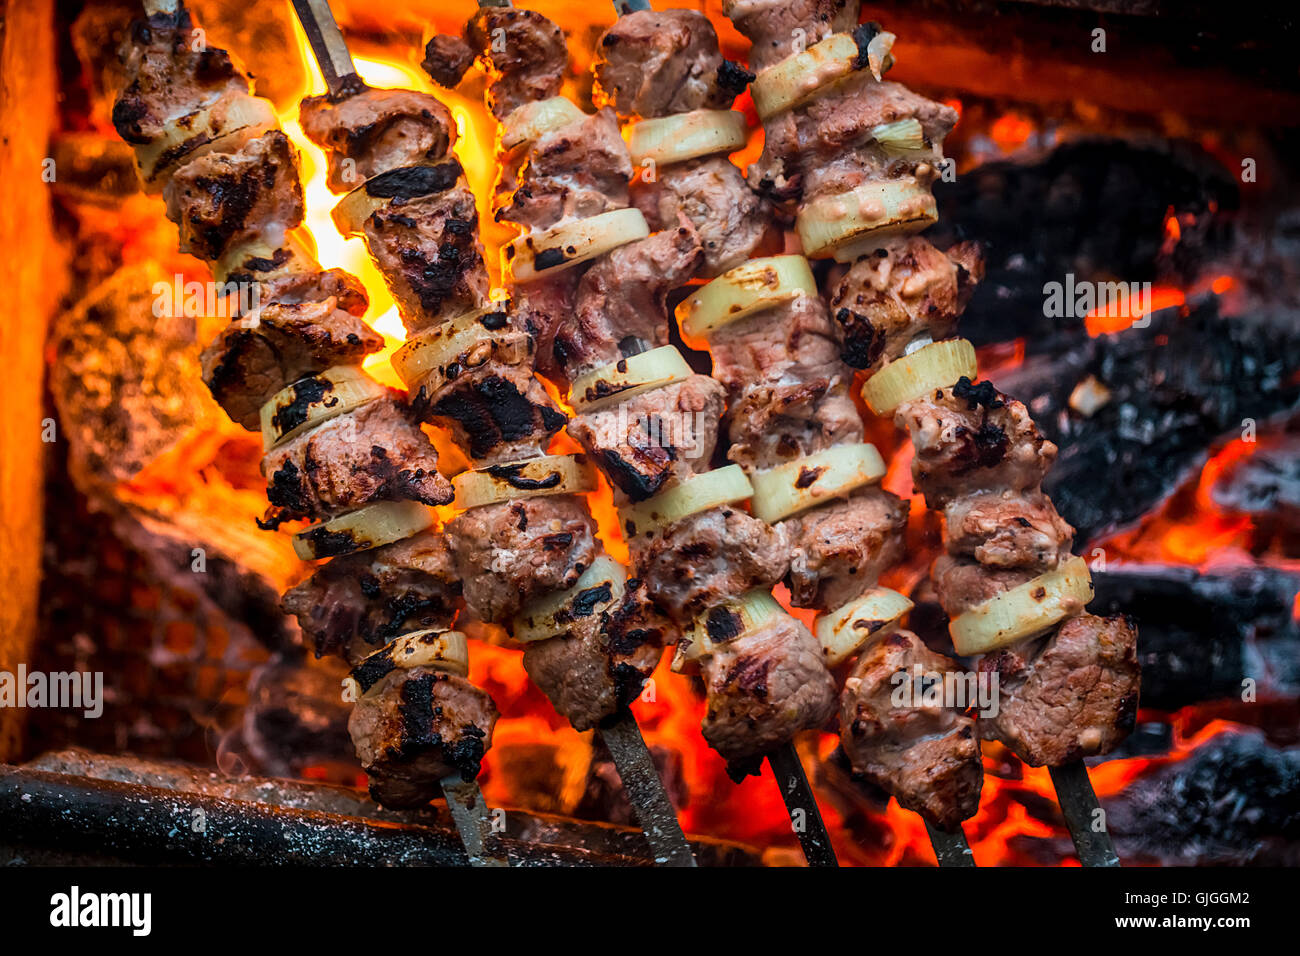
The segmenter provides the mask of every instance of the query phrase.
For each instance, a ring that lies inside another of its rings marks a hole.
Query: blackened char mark
[[[861,369],[867,368],[877,360],[883,352],[886,343],[884,334],[878,334],[875,327],[868,317],[846,308],[840,308],[835,315],[835,320],[841,327],[841,359],[852,368]]]
[[[756,79],[756,75],[730,60],[724,60],[717,72],[717,87],[722,91],[731,95],[732,99],[740,94]]]
[[[743,620],[739,614],[726,607],[720,606],[711,609],[707,615],[706,624],[706,630],[710,640],[716,643],[724,643],[732,640],[740,635],[744,627]]]
[[[989,380],[984,381],[974,385],[968,376],[962,376],[953,387],[953,393],[956,398],[966,400],[968,408],[972,410],[981,405],[988,409],[997,409],[1005,406],[1004,398]]]
[[[561,483],[562,477],[559,471],[554,471],[544,477],[535,479],[526,477],[521,473],[527,465],[527,461],[518,463],[493,465],[484,470],[491,476],[505,481],[512,487],[522,490],[544,490],[556,487]]]
[[[331,389],[330,381],[318,376],[311,376],[300,380],[292,385],[293,395],[291,402],[279,408],[272,417],[272,424],[283,433],[290,431],[306,422],[309,408],[313,404],[320,403]],[[333,407],[338,404],[338,398],[336,396],[323,407]]]
[[[457,160],[453,159],[433,166],[415,166],[398,168],[380,174],[368,180],[364,187],[368,195],[377,198],[393,198],[412,199],[443,192],[455,185],[463,173],[463,169]]]
[[[465,387],[452,388],[432,405],[433,414],[455,421],[461,425],[468,440],[470,457],[485,458],[497,444],[524,440],[539,433],[552,434],[567,423],[564,415],[548,405],[536,405],[520,392],[512,382],[492,374]]]
[[[869,45],[881,31],[881,25],[877,22],[872,21],[858,25],[851,33],[857,46],[858,52],[853,64],[854,70],[860,70],[866,68],[869,62]]]

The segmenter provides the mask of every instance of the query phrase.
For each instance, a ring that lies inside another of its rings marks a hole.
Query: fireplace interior
[[[988,378],[1023,401],[1062,453],[1047,487],[1093,568],[1099,613],[1127,612],[1137,620],[1144,686],[1136,730],[1118,751],[1088,766],[1124,864],[1300,865],[1300,127],[1299,20],[1266,4],[1111,0],[899,0],[864,4],[864,14],[897,34],[895,78],[961,112],[946,148],[957,175],[936,187],[941,223],[927,234],[940,247],[968,238],[983,242],[989,271],[961,322]],[[103,672],[105,706],[96,720],[62,709],[0,709],[0,862],[457,863],[464,857],[444,807],[397,813],[371,803],[348,737],[342,665],[305,652],[278,596],[308,572],[284,536],[257,529],[264,504],[260,438],[229,423],[200,380],[197,352],[225,320],[182,314],[154,317],[155,283],[208,278],[201,261],[179,254],[160,199],[143,194],[109,116],[119,77],[115,48],[138,5],[123,0],[10,0],[2,5],[0,231],[10,252],[11,305],[0,331],[8,372],[0,418],[1,539],[0,670]],[[518,648],[488,626],[477,632],[471,674],[503,711],[480,781],[490,808],[505,808],[505,841],[519,862],[645,864],[651,861],[607,751],[559,717],[523,671]],[[803,857],[769,770],[737,786],[699,734],[704,694],[664,660],[634,711],[702,864],[800,865]],[[322,156],[297,125],[298,99],[324,87],[288,1],[192,0],[212,42],[239,55],[302,154],[308,218],[323,263],[361,275],[372,298],[367,318],[388,343],[366,366],[382,379],[403,329],[363,245],[334,231]],[[1047,773],[986,742],[984,798],[965,830],[978,865],[1078,865]],[[922,821],[851,775],[830,733],[798,745],[842,865],[934,865]],[[457,30],[473,9],[465,0],[331,1],[362,75],[373,85],[436,90],[418,66],[425,37]],[[873,421],[867,434],[891,463],[884,486],[913,500],[908,560],[883,580],[917,601],[910,626],[935,647],[947,645],[946,621],[927,579],[940,545],[939,519],[911,492],[910,448],[887,419]],[[1115,315],[1049,316],[1044,287],[1070,277],[1089,282],[1150,283],[1150,305]],[[567,32],[577,92],[589,95],[590,45],[614,17],[613,6],[568,0],[528,0]],[[438,91],[463,128],[459,154],[484,208],[492,177],[492,126],[476,95]],[[742,59],[747,45],[711,0],[696,4],[655,0],[655,7],[699,7],[717,24],[727,57]],[[221,848],[173,824],[198,812],[229,830]],[[160,808],[157,818],[123,824],[116,808],[138,799]],[[489,263],[507,233],[484,218]],[[740,163],[758,156],[758,131]]]

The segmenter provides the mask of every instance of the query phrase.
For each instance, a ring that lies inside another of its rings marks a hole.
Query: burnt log
[[[1031,356],[1018,368],[994,377],[998,387],[1024,401],[1042,429],[1060,448],[1060,455],[1045,484],[1062,515],[1077,529],[1079,542],[1087,542],[1148,513],[1205,463],[1210,447],[1225,437],[1240,436],[1246,419],[1258,422],[1293,411],[1300,402],[1300,387],[1294,377],[1300,366],[1300,333],[1285,323],[1220,315],[1215,296],[1194,305],[1184,317],[1177,308],[1158,311],[1145,326],[1078,342],[1073,349],[1051,356]],[[1074,388],[1091,376],[1109,391],[1108,402],[1088,416],[1069,407]]]

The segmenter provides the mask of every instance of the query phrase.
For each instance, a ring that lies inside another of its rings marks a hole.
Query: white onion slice
[[[1055,569],[990,599],[951,620],[948,628],[957,654],[965,656],[980,654],[1043,634],[1058,622],[1081,613],[1094,594],[1087,562],[1079,556],[1073,556]]]
[[[260,413],[264,450],[269,450],[330,419],[360,407],[385,395],[387,391],[358,366],[335,366],[323,372],[300,379],[278,392],[262,406]]]
[[[209,152],[235,147],[278,126],[273,104],[265,99],[245,94],[235,94],[217,100],[214,104],[168,122],[159,136],[150,142],[135,147],[135,154],[141,178],[148,193],[160,192],[169,174],[181,165]],[[181,154],[172,152],[176,147],[201,137],[207,141]]]
[[[384,676],[396,669],[411,670],[422,666],[466,677],[469,670],[469,655],[467,638],[463,632],[435,628],[416,631],[402,635],[358,663],[344,680],[343,685],[349,699],[356,700],[376,687]]]
[[[751,506],[752,514],[769,524],[837,497],[846,496],[854,490],[880,480],[886,472],[886,464],[874,445],[867,443],[838,445],[783,465],[753,473],[751,479],[754,490]]]
[[[710,281],[680,303],[675,312],[684,335],[694,339],[702,338],[715,329],[760,311],[803,296],[816,297],[819,293],[808,262],[802,255],[782,255],[751,260]]]
[[[702,109],[670,116],[642,120],[632,125],[628,137],[629,152],[634,165],[643,167],[648,161],[662,166],[710,155],[731,153],[744,147],[747,141],[747,127],[744,115],[736,110],[712,110]]]
[[[293,232],[288,235],[283,243],[277,245],[260,238],[229,248],[212,267],[214,278],[218,284],[227,284],[232,274],[246,271],[256,282],[265,282],[287,274],[315,271],[318,267],[310,235],[302,232]],[[248,269],[248,261],[255,258],[265,260],[272,264],[270,268],[260,269]],[[290,255],[277,265],[274,264],[276,255],[286,249]]]
[[[569,398],[575,409],[583,414],[626,399],[638,394],[685,380],[693,374],[693,370],[674,346],[664,346],[633,355],[578,377],[572,382]]]
[[[586,493],[594,490],[595,485],[583,454],[541,456],[511,463],[501,463],[461,473],[452,479],[455,495],[455,507],[460,511],[499,502],[537,496]]]
[[[573,587],[543,596],[522,609],[513,620],[512,635],[516,640],[527,643],[562,636],[570,630],[573,621],[599,614],[620,600],[625,592],[625,569],[607,555],[602,554],[595,559]]]
[[[503,270],[516,282],[525,282],[556,273],[596,257],[615,248],[649,236],[649,229],[642,213],[637,208],[621,208],[584,219],[564,223],[539,233],[530,233],[513,240],[502,249]]]
[[[877,248],[884,239],[921,230],[937,221],[937,208],[933,197],[927,188],[910,179],[866,182],[845,193],[813,199],[801,208],[796,219],[796,228],[804,253],[811,258],[833,257],[839,262],[851,262]]]
[[[904,595],[891,589],[880,587],[868,591],[858,598],[821,616],[816,623],[816,634],[823,650],[827,667],[834,667],[858,651],[868,643],[897,629],[899,622],[914,606],[912,601]]]
[[[465,369],[474,368],[492,359],[511,365],[531,360],[534,340],[524,332],[508,329],[503,307],[498,305],[467,313],[420,333],[406,342],[390,359],[393,369],[406,386],[413,391],[424,385],[429,394],[435,393],[446,382]]]
[[[371,504],[335,518],[314,525],[294,535],[293,542],[295,551],[302,560],[317,560],[370,549],[404,539],[430,527],[434,521],[434,511],[417,501],[384,501]]]
[[[874,412],[879,415],[891,414],[899,405],[916,399],[930,392],[951,386],[964,376],[973,381],[979,374],[974,346],[966,339],[950,339],[928,344],[887,364],[868,379],[862,390],[863,397]]]
[[[566,97],[557,96],[548,99],[527,103],[517,108],[507,115],[501,125],[501,149],[507,153],[544,135],[585,118],[586,114]]]
[[[755,107],[760,117],[765,120],[803,101],[827,85],[853,72],[860,57],[859,45],[850,33],[836,33],[803,51],[792,55],[760,73],[751,84],[751,92]]]
[[[692,476],[645,501],[627,505],[619,509],[620,521],[626,536],[631,537],[652,532],[697,513],[746,499],[753,494],[752,485],[740,465],[730,465]]]
[[[777,616],[790,616],[768,591],[756,589],[702,612],[683,633],[670,668],[679,673],[700,660],[713,654],[717,645],[737,639],[762,627]]]

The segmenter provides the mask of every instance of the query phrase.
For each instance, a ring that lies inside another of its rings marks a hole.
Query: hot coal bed
[[[1300,181],[1294,19],[1246,2],[1227,19],[1218,5],[1135,1],[866,3],[863,14],[897,33],[895,78],[960,110],[961,121],[945,145],[953,173],[935,186],[940,223],[926,234],[940,248],[968,238],[982,243],[988,270],[961,322],[991,380],[1023,401],[1061,454],[1046,486],[1093,569],[1097,614],[1129,613],[1139,625],[1143,694],[1134,732],[1119,750],[1088,765],[1120,858],[1127,864],[1300,864]],[[0,861],[458,864],[465,856],[445,808],[395,812],[370,802],[348,738],[341,666],[312,658],[279,608],[279,594],[305,571],[285,542],[254,527],[263,507],[258,440],[231,426],[206,395],[196,355],[214,328],[201,307],[155,317],[156,284],[203,271],[177,252],[158,200],[139,193],[128,150],[107,123],[118,75],[112,54],[134,3],[7,4],[3,66],[23,104],[0,100],[0,118],[16,143],[10,162],[52,163],[40,188],[1,168],[8,207],[25,215],[27,317],[12,349],[6,429],[41,423],[44,440],[0,451],[0,476],[20,491],[5,503],[6,535],[26,539],[2,559],[17,596],[0,632],[0,672],[102,673],[102,710],[5,706],[0,719]],[[506,646],[485,645],[476,674],[504,713],[481,781],[490,806],[506,808],[503,842],[519,864],[650,864],[608,752],[558,719]],[[685,678],[659,670],[659,708],[638,716],[701,865],[796,864],[800,850],[768,778],[734,786],[697,733],[701,697]],[[1028,768],[998,744],[984,744],[985,795],[966,832],[979,864],[1064,864],[1075,855],[1045,770]],[[829,734],[800,747],[842,863],[928,865],[934,860],[920,822],[856,779]],[[290,117],[307,80],[306,52],[287,5],[204,2],[190,4],[217,42],[257,64],[258,88]],[[430,31],[456,32],[470,7],[417,0],[376,10],[343,1],[332,4],[356,56],[409,66]],[[924,569],[941,548],[936,515],[909,528],[913,629],[937,650],[953,651]],[[535,4],[564,28],[578,70],[613,13],[566,2]],[[867,432],[889,461],[909,453],[886,419]],[[743,58],[745,46],[710,2],[728,57]],[[1123,308],[1106,312],[1098,288],[1131,290]],[[143,801],[158,812],[125,818],[120,808]]]

